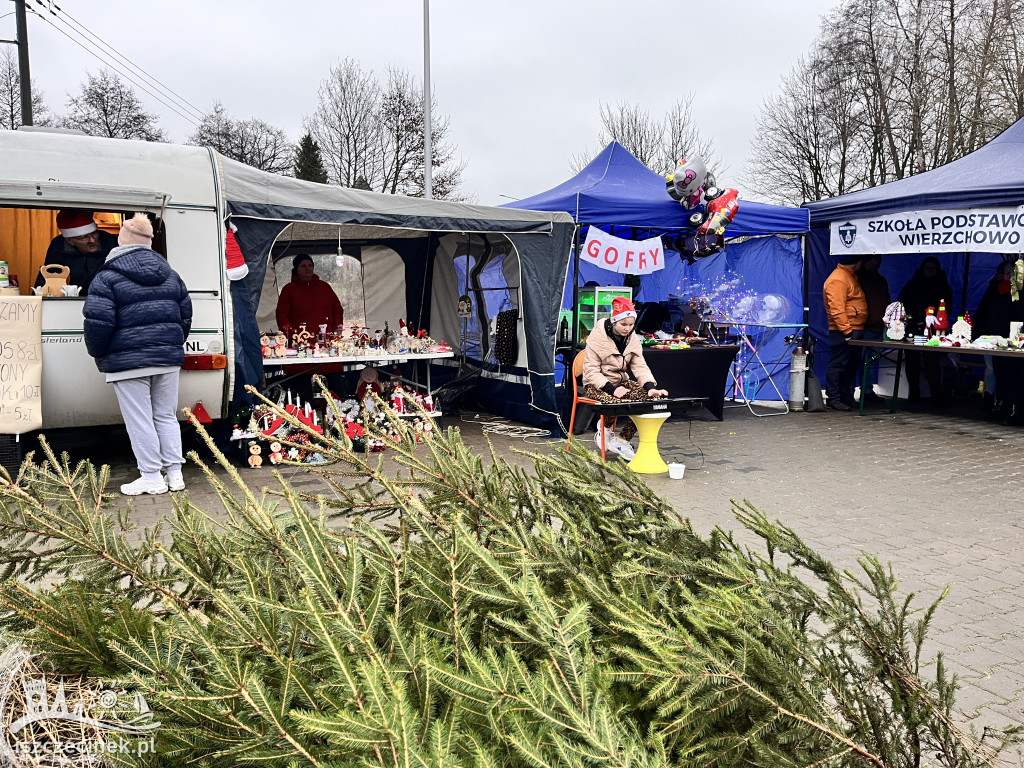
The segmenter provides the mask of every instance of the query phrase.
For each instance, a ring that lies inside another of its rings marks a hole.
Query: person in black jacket
[[[86,296],[92,281],[103,265],[111,250],[118,246],[118,239],[110,233],[98,230],[93,212],[68,209],[58,212],[56,219],[57,226],[61,234],[52,240],[46,252],[44,265],[63,265],[69,268],[68,284],[81,286],[80,296]],[[46,281],[40,273],[35,279],[35,287],[42,287]]]
[[[179,372],[184,360],[184,343],[191,328],[192,308],[186,285],[162,256],[151,249],[154,228],[145,214],[138,213],[122,225],[116,246],[95,278],[84,306],[84,327],[87,350],[108,382],[112,382],[142,477],[120,487],[125,495],[156,494],[183,489],[181,434],[176,417]]]
[[[898,300],[904,305],[907,315],[907,330],[917,334],[924,334],[927,307],[938,307],[943,300],[949,313],[953,316],[952,293],[946,274],[937,258],[928,255],[922,262],[918,269],[901,290]],[[920,401],[920,377],[922,363],[931,394],[932,403],[938,405],[946,404],[941,382],[940,357],[937,353],[906,352],[905,359],[910,401]]]
[[[1015,267],[1015,259],[1008,259],[1001,264],[986,290],[973,317],[973,338],[988,335],[1008,337],[1011,322],[1024,322],[1024,300],[1013,301],[1010,288],[1010,277]],[[998,401],[993,403],[993,415],[1008,425],[1024,425],[1024,361],[999,356],[985,358],[991,360],[995,379],[995,396]]]

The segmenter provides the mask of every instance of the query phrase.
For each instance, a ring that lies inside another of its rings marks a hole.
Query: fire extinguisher
[[[802,346],[798,345],[791,356],[790,377],[790,383],[788,403],[790,410],[797,411],[804,411],[805,382],[807,367],[807,355]]]

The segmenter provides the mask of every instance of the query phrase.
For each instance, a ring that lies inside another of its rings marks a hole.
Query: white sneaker
[[[615,437],[611,429],[606,427],[604,430],[604,442],[606,450],[610,450],[612,441]],[[595,435],[595,443],[599,452],[602,448],[602,434],[600,426]]]
[[[122,494],[130,496],[136,496],[144,494],[156,495],[168,492],[168,484],[161,478],[153,480],[141,477],[131,483],[121,485],[120,489]]]
[[[184,490],[185,485],[182,473],[180,471],[176,472],[171,472],[167,474],[166,479],[167,486],[169,491],[176,492]]]
[[[619,456],[628,461],[635,457],[635,450],[629,442],[618,436],[613,436],[608,444],[608,450],[618,454]]]

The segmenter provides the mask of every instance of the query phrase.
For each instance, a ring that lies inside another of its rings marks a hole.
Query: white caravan
[[[189,289],[194,315],[186,351],[195,354],[230,354],[228,336],[230,311],[223,260],[223,222],[215,153],[205,148],[152,143],[103,140],[73,134],[18,130],[0,132],[0,209],[48,209],[77,208],[107,212],[146,211],[160,216],[164,223],[155,245],[181,275]],[[44,429],[112,424],[122,421],[114,393],[88,353],[84,342],[82,309],[86,298],[43,298],[42,331],[42,404]],[[216,370],[185,370],[180,377],[180,406],[191,406],[200,401],[214,418],[223,414],[234,366]],[[22,293],[26,294],[36,275],[21,271]],[[40,241],[31,244],[38,265],[48,243]],[[17,221],[11,210],[6,221]],[[10,247],[26,247],[24,240]],[[26,239],[27,232],[14,234]]]

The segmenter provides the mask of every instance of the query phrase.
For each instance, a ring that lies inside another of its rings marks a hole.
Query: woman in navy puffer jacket
[[[115,390],[141,474],[139,479],[120,488],[126,495],[153,494],[183,489],[181,435],[176,417],[179,370],[184,361],[184,343],[191,327],[192,307],[185,284],[164,258],[151,249],[153,230],[149,219],[141,212],[122,224],[118,247],[112,250],[91,284],[84,308],[86,348]]]

